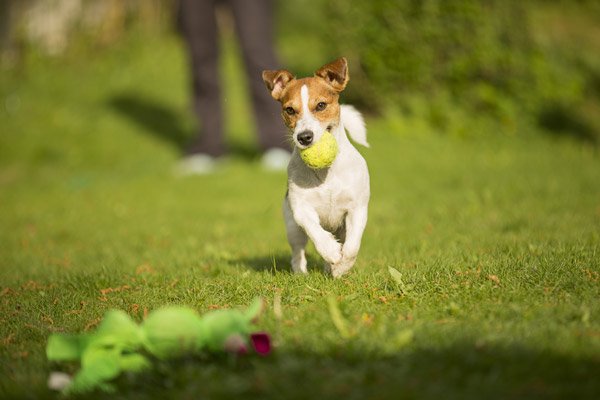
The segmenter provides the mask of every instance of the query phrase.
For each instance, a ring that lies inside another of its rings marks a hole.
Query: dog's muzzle
[[[304,146],[307,146],[311,144],[313,140],[314,135],[312,131],[306,130],[297,134],[297,139],[300,144]]]

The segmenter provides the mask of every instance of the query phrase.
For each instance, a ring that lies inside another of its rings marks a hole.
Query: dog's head
[[[320,68],[315,72],[313,77],[297,79],[287,70],[269,70],[263,71],[262,76],[265,83],[273,98],[281,103],[284,122],[290,131],[295,145],[300,149],[304,149],[317,142],[325,131],[330,131],[338,126],[340,117],[339,95],[345,88],[349,78],[347,62],[345,58],[340,58]]]

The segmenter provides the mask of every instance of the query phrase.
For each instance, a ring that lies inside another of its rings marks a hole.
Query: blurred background
[[[263,389],[278,399],[294,385],[289,377],[307,377],[305,387],[323,396],[370,397],[356,390],[356,382],[368,383],[380,397],[405,390],[413,397],[501,398],[597,398],[599,339],[600,163],[600,0],[273,0],[275,46],[281,65],[299,76],[311,76],[318,67],[342,55],[348,58],[351,79],[341,101],[355,105],[367,118],[370,149],[359,148],[369,165],[372,186],[369,219],[357,265],[348,280],[327,280],[318,272],[300,280],[289,275],[289,251],[280,210],[286,184],[286,175],[262,169],[248,78],[262,83],[259,75],[247,77],[233,17],[222,4],[217,11],[224,131],[232,155],[216,173],[187,179],[172,172],[197,129],[186,43],[176,28],[177,0],[0,0],[0,394],[0,398],[45,398],[48,367],[43,347],[50,332],[93,328],[106,308],[126,309],[141,319],[141,311],[165,304],[188,304],[201,309],[242,305],[255,295],[283,302],[284,316],[267,317],[283,356],[239,368],[218,364],[197,369],[186,362],[157,384],[132,386],[136,396],[193,397],[194,389],[208,387],[207,397],[261,397]],[[356,336],[342,341],[327,311],[327,295],[339,298],[341,309]],[[309,249],[309,268],[320,271],[321,260]],[[390,265],[402,272],[404,281],[390,281]],[[180,396],[171,391],[187,379]],[[391,354],[407,345],[407,353]],[[375,363],[362,363],[363,354]]]
[[[596,1],[438,0],[385,0],[363,1],[331,0],[274,0],[277,51],[283,66],[301,76],[310,75],[320,65],[343,54],[349,61],[352,81],[343,98],[373,116],[383,117],[390,128],[400,133],[428,131],[463,136],[490,134],[516,135],[531,131],[570,136],[588,143],[597,143],[600,137],[600,3]],[[189,80],[184,46],[175,29],[176,0],[1,0],[0,5],[0,46],[2,77],[0,81],[4,117],[25,110],[44,119],[44,129],[77,122],[80,115],[69,121],[69,103],[102,93],[104,105],[142,127],[181,147],[193,133],[195,122],[191,114]],[[229,144],[239,153],[251,155],[256,151],[254,129],[231,18],[225,9],[218,11],[222,72],[227,112],[235,112],[235,121],[226,121]],[[37,93],[28,99],[28,84]],[[46,96],[52,96],[51,102],[43,103]],[[79,85],[78,74],[83,80],[85,87]],[[12,129],[25,129],[21,123]],[[3,130],[10,126],[5,119]]]

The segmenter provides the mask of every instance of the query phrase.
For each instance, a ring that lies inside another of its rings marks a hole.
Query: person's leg
[[[187,45],[192,79],[194,110],[201,128],[199,132],[185,152],[189,155],[203,153],[212,156],[220,156],[225,152],[219,79],[218,66],[218,32],[215,11],[216,0],[179,0],[178,20],[179,26]]]
[[[237,33],[241,47],[249,85],[259,137],[261,150],[277,148],[289,150],[284,127],[280,114],[281,110],[265,88],[262,78],[262,71],[268,69],[277,69],[279,65],[275,55],[273,43],[272,20],[273,9],[271,0],[229,0],[233,14]]]

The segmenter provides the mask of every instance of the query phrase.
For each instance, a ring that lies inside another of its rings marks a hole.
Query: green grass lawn
[[[188,112],[185,61],[175,39],[156,39],[150,44],[129,44],[59,61],[31,59],[24,71],[1,73],[0,84],[0,398],[54,398],[45,385],[50,370],[43,351],[49,333],[91,330],[109,308],[122,308],[140,322],[145,312],[166,304],[185,304],[204,312],[215,308],[240,307],[260,295],[270,304],[259,326],[272,333],[276,350],[270,358],[191,359],[159,364],[152,373],[121,378],[118,393],[105,398],[344,398],[348,399],[529,398],[598,398],[600,392],[600,158],[597,149],[584,144],[523,132],[513,137],[485,135],[462,139],[424,132],[405,133],[398,121],[368,120],[371,149],[363,151],[373,176],[370,216],[358,262],[350,274],[336,281],[322,274],[318,255],[310,249],[308,276],[291,275],[280,205],[285,189],[286,175],[263,172],[257,160],[242,82],[230,52],[226,59],[228,132],[234,155],[218,173],[207,177],[177,178],[171,173],[181,144],[190,134],[194,123]],[[327,303],[334,298],[349,334],[335,325]],[[391,278],[388,266],[402,273],[401,283]],[[272,309],[280,301],[281,314]]]

